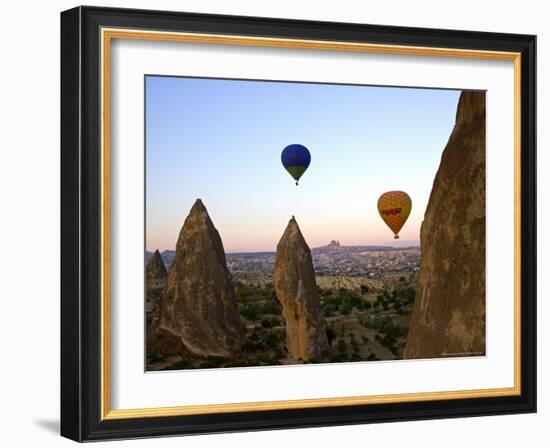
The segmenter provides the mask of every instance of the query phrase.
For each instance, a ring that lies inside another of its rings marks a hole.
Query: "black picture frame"
[[[61,13],[61,345],[61,435],[79,441],[306,427],[536,412],[536,61],[536,36],[525,35],[432,29],[262,18],[92,7],[78,7]],[[521,53],[521,387],[521,395],[511,396],[312,408],[105,420],[101,418],[101,260],[100,245],[101,229],[100,76],[100,31],[101,27],[191,32],[214,34],[403,45],[412,46],[514,52]]]

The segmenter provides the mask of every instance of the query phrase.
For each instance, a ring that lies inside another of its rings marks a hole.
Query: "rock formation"
[[[159,318],[157,317],[151,320],[147,327],[146,338],[146,350],[148,355],[162,356],[179,355],[189,354],[189,350],[184,345],[181,338],[166,330],[160,327]]]
[[[167,272],[160,252],[157,249],[147,263],[146,268],[146,309],[148,318],[152,318],[157,316],[167,282]]]
[[[290,220],[282,237],[277,246],[274,274],[274,284],[277,297],[281,304],[286,327],[286,345],[290,354],[294,359],[308,361],[320,359],[323,351],[327,346],[326,335],[320,314],[320,303],[310,251],[294,217]]]
[[[168,276],[163,259],[159,251],[157,249],[147,263],[146,268],[146,341],[147,353],[157,355],[173,355],[185,353],[186,350],[180,339],[169,333],[159,328],[160,311],[164,300]]]
[[[485,92],[463,92],[459,100],[454,128],[442,155],[421,228],[421,262],[416,299],[410,325],[405,358],[422,358],[469,355],[481,355],[485,353],[485,129]]]
[[[160,328],[179,338],[188,350],[195,354],[206,356],[217,356],[229,358],[239,354],[242,345],[243,331],[239,316],[237,303],[226,262],[222,241],[209,216],[202,202],[199,198],[193,206],[180,232],[176,248],[176,255],[168,276],[167,287],[161,313]]]

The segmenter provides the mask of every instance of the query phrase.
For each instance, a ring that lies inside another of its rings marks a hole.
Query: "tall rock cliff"
[[[199,198],[193,206],[180,232],[176,248],[176,255],[168,276],[167,289],[161,312],[160,328],[180,338],[186,348],[196,354],[204,356],[217,356],[229,358],[239,354],[242,345],[243,331],[238,312],[238,307],[226,261],[222,241],[209,216],[202,202]]]
[[[454,129],[443,152],[421,228],[421,262],[416,300],[411,320],[405,358],[424,358],[450,356],[481,355],[485,353],[485,125],[485,92],[463,92],[459,100]]]
[[[286,327],[286,345],[290,354],[294,359],[307,361],[320,359],[323,351],[327,346],[326,335],[320,313],[320,302],[315,277],[310,250],[302,234],[296,221],[293,216],[277,246],[274,275],[274,284],[277,297],[281,304]]]

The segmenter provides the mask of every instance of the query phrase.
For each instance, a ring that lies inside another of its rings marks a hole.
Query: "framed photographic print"
[[[61,13],[62,324],[61,434],[78,441],[532,412],[536,411],[536,319],[535,36],[88,7],[80,7]]]

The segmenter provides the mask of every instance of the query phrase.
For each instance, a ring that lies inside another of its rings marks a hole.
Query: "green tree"
[[[351,312],[352,311],[352,307],[349,301],[345,301],[342,305],[340,309],[340,311],[343,315],[348,316]]]
[[[240,303],[239,306],[239,312],[242,316],[251,321],[255,321],[258,319],[259,315],[259,311],[258,306],[254,303]]]
[[[341,354],[345,354],[347,350],[346,342],[341,338],[339,338],[338,341],[338,350],[340,353]]]
[[[325,332],[326,330],[326,334],[329,346],[333,345],[332,344],[332,343],[336,337],[336,334],[332,327],[327,326]]]
[[[351,334],[350,344],[351,344],[352,351],[355,353],[359,353],[360,351],[359,345],[353,334]]]

